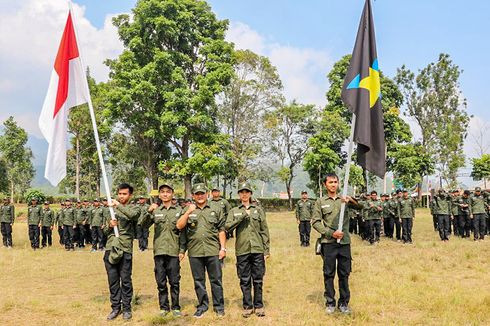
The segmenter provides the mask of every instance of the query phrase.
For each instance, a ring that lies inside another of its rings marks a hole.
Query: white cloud
[[[276,66],[284,86],[284,91],[286,98],[290,100],[295,99],[301,102],[309,104],[315,104],[323,107],[326,103],[325,94],[328,88],[328,82],[325,76],[332,66],[333,62],[327,50],[320,50],[309,48],[299,48],[268,41],[265,37],[245,24],[240,22],[232,22],[226,38],[235,43],[237,49],[249,49],[261,55],[269,56],[272,64]]]
[[[7,4],[2,3],[2,10],[0,14],[0,70],[2,74],[0,81],[0,119],[13,115],[20,125],[27,130],[29,134],[40,135],[37,121],[42,105],[62,33],[67,19],[68,7],[66,0],[25,0],[21,1],[11,1]],[[107,16],[103,28],[97,29],[85,16],[85,8],[74,3],[74,18],[77,26],[80,50],[83,56],[84,63],[89,66],[93,77],[99,81],[107,81],[109,69],[103,64],[104,59],[117,57],[122,52],[123,46],[118,37],[116,28],[112,26],[111,19],[113,15]]]

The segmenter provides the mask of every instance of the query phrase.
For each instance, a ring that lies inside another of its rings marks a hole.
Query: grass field
[[[224,284],[226,316],[220,320],[210,311],[200,321],[191,318],[196,300],[187,257],[182,264],[181,298],[182,310],[186,316],[177,320],[157,317],[158,309],[156,286],[153,273],[153,255],[151,251],[141,253],[135,250],[133,264],[133,282],[135,294],[131,324],[138,325],[290,325],[325,325],[334,323],[345,325],[490,325],[490,239],[480,242],[453,238],[447,243],[438,242],[438,236],[432,229],[431,219],[426,209],[418,210],[413,232],[414,244],[410,246],[384,239],[376,246],[371,246],[354,236],[352,247],[353,257],[353,272],[350,278],[352,316],[327,316],[324,311],[322,264],[319,256],[315,256],[312,248],[299,247],[297,227],[292,213],[269,213],[268,219],[271,235],[271,257],[267,264],[264,292],[267,316],[261,319],[255,317],[245,320],[241,317],[241,294],[235,268],[233,240],[228,244],[229,249],[224,272]],[[19,222],[14,225],[13,250],[0,249],[0,325],[103,325],[110,308],[107,281],[101,253],[90,253],[88,248],[82,251],[66,252],[58,246],[58,234],[54,235],[55,246],[34,252],[29,247],[26,224]],[[109,324],[127,324],[120,319]],[[312,241],[317,237],[313,230]]]

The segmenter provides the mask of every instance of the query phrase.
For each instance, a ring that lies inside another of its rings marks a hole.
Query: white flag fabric
[[[48,90],[39,120],[39,126],[43,135],[49,144],[45,172],[45,178],[54,186],[58,185],[61,180],[66,176],[66,152],[68,136],[67,131],[67,124],[69,109],[88,102],[89,98],[89,93],[86,75],[79,54],[75,30],[70,11],[66,24],[56,58],[52,73]]]

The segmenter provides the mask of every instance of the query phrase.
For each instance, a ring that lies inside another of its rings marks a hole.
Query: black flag
[[[356,123],[354,127],[354,140],[357,144],[357,153],[358,164],[379,177],[383,178],[386,171],[386,161],[383,116],[381,101],[380,74],[376,47],[374,26],[370,0],[366,0],[360,23],[356,40],[349,68],[345,78],[341,96],[343,101],[350,111],[356,115]]]

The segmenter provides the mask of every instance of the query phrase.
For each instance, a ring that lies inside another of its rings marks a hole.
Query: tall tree
[[[266,112],[283,104],[282,84],[276,68],[272,65],[267,57],[260,56],[249,50],[237,50],[235,54],[234,75],[229,85],[225,87],[219,99],[218,114],[221,130],[230,136],[231,150],[234,158],[232,163],[236,166],[239,182],[252,178],[255,174],[252,165],[252,161],[260,156],[264,141],[261,132],[263,128],[263,117]]]
[[[271,153],[281,162],[281,167],[278,173],[279,179],[284,182],[291,210],[293,205],[291,190],[291,185],[292,181],[295,176],[294,169],[302,162],[304,157],[308,150],[308,140],[315,132],[315,124],[317,113],[313,105],[303,105],[294,101],[288,105],[283,106],[271,112],[266,115],[266,127],[270,136],[269,139],[269,146]]]
[[[166,158],[156,156],[169,142],[172,146],[173,157],[167,161],[173,166],[176,174],[184,178],[185,192],[189,197],[193,172],[189,166],[189,160],[201,147],[196,144],[212,145],[217,132],[215,96],[228,84],[233,74],[233,45],[224,40],[228,22],[218,20],[208,4],[204,1],[188,0],[139,0],[132,11],[133,15],[120,15],[113,20],[125,49],[118,59],[107,61],[111,71],[110,76],[113,87],[110,93],[109,111],[111,116],[141,148],[147,152],[149,160],[145,170],[155,188],[158,183],[158,168]]]
[[[416,75],[404,66],[398,69],[395,81],[401,88],[404,95],[407,111],[407,115],[415,119],[421,130],[422,136],[421,143],[425,150],[434,161],[441,176],[449,186],[456,186],[457,170],[465,165],[465,157],[463,151],[463,142],[467,135],[467,129],[469,121],[469,117],[466,111],[466,100],[462,96],[459,85],[459,78],[462,72],[457,65],[453,63],[448,54],[440,54],[437,62],[431,63]]]
[[[490,178],[490,154],[484,154],[479,158],[473,158],[472,161],[473,166],[471,174],[474,180],[483,180],[485,189],[487,188],[486,180]]]
[[[3,135],[0,136],[0,158],[9,164],[6,164],[7,179],[9,184],[10,195],[13,200],[15,194],[23,195],[24,192],[29,188],[35,172],[32,162],[33,156],[32,151],[27,145],[28,137],[26,132],[23,128],[19,127],[11,115],[4,123],[4,128]]]
[[[432,174],[434,171],[434,164],[429,154],[425,150],[422,144],[418,143],[410,143],[408,144],[401,144],[394,146],[397,148],[393,152],[393,157],[391,165],[395,180],[399,183],[403,185],[404,188],[412,188],[416,185],[419,185],[419,190],[424,176]]]

